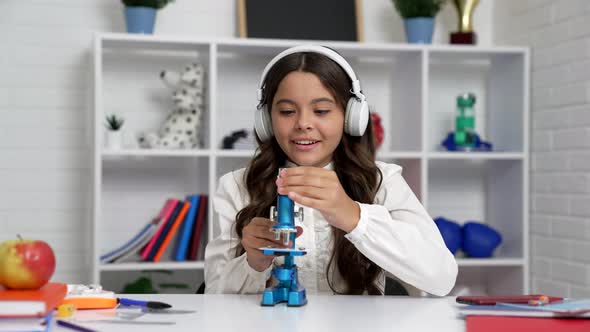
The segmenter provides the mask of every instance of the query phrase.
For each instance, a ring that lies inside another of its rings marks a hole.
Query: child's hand
[[[358,223],[360,216],[360,206],[350,198],[344,190],[335,172],[327,169],[315,167],[300,166],[300,167],[285,168],[281,171],[280,176],[276,181],[278,188],[278,194],[287,195],[298,204],[318,210],[331,225],[348,233],[354,229]]]
[[[241,243],[247,254],[247,260],[250,266],[255,270],[260,272],[268,268],[276,256],[264,255],[259,248],[266,247],[287,248],[291,246],[291,243],[286,247],[281,240],[275,240],[275,234],[270,230],[274,224],[271,220],[266,218],[256,217],[251,220],[249,224],[244,227],[242,231],[242,236]],[[296,237],[300,236],[303,230],[298,225]]]

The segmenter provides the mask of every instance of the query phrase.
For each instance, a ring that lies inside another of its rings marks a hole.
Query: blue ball
[[[499,246],[502,241],[501,234],[491,227],[487,225],[477,222],[468,222],[463,225],[463,241],[462,250],[468,257],[483,258],[487,258],[492,256],[494,250]]]
[[[451,220],[449,220],[443,217],[438,217],[434,219],[434,221],[438,228],[448,249],[454,256],[457,251],[462,245],[462,233],[461,226],[457,223]]]

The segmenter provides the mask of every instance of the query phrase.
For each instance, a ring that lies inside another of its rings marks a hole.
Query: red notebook
[[[202,235],[207,214],[208,202],[208,195],[201,195],[198,209],[195,224],[193,228],[193,233],[192,235],[188,253],[188,260],[195,261],[198,259],[199,250],[200,242]]]
[[[547,297],[549,303],[558,302],[563,300],[563,298],[554,296],[548,296],[540,294],[532,294],[528,295],[516,295],[494,296],[458,296],[455,301],[458,303],[473,305],[495,305],[498,303],[507,303],[524,304],[528,304],[532,300],[539,300],[543,297]]]
[[[468,316],[466,319],[466,332],[521,332],[575,332],[590,331],[590,319],[562,318],[513,317],[500,316]]]
[[[41,288],[36,290],[0,290],[0,317],[43,317],[53,309],[63,300],[67,293],[67,284],[51,282],[45,285]]]

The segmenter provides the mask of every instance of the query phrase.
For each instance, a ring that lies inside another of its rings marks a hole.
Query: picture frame
[[[299,0],[295,1],[289,0],[237,0],[239,37],[244,38],[263,38],[309,40],[352,41],[363,42],[362,5],[361,0]]]

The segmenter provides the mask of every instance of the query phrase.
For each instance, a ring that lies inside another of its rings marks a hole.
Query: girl
[[[219,224],[214,224],[214,233],[219,235],[207,244],[205,256],[205,293],[262,293],[270,278],[273,264],[280,264],[281,257],[264,256],[259,248],[268,246],[283,247],[270,230],[272,223],[267,217],[279,194],[288,195],[297,205],[305,207],[303,221],[298,227],[296,247],[304,247],[309,254],[297,258],[299,281],[309,294],[324,292],[343,294],[384,294],[385,271],[401,281],[412,296],[422,291],[441,296],[446,295],[454,285],[457,273],[456,261],[445,245],[437,227],[404,180],[399,166],[375,161],[375,148],[367,106],[352,68],[339,54],[328,48],[317,46],[299,46],[285,51],[274,58],[263,72],[258,93],[259,103],[255,123],[259,151],[247,167],[222,176],[212,204],[219,217]],[[278,169],[282,169],[277,180]]]

